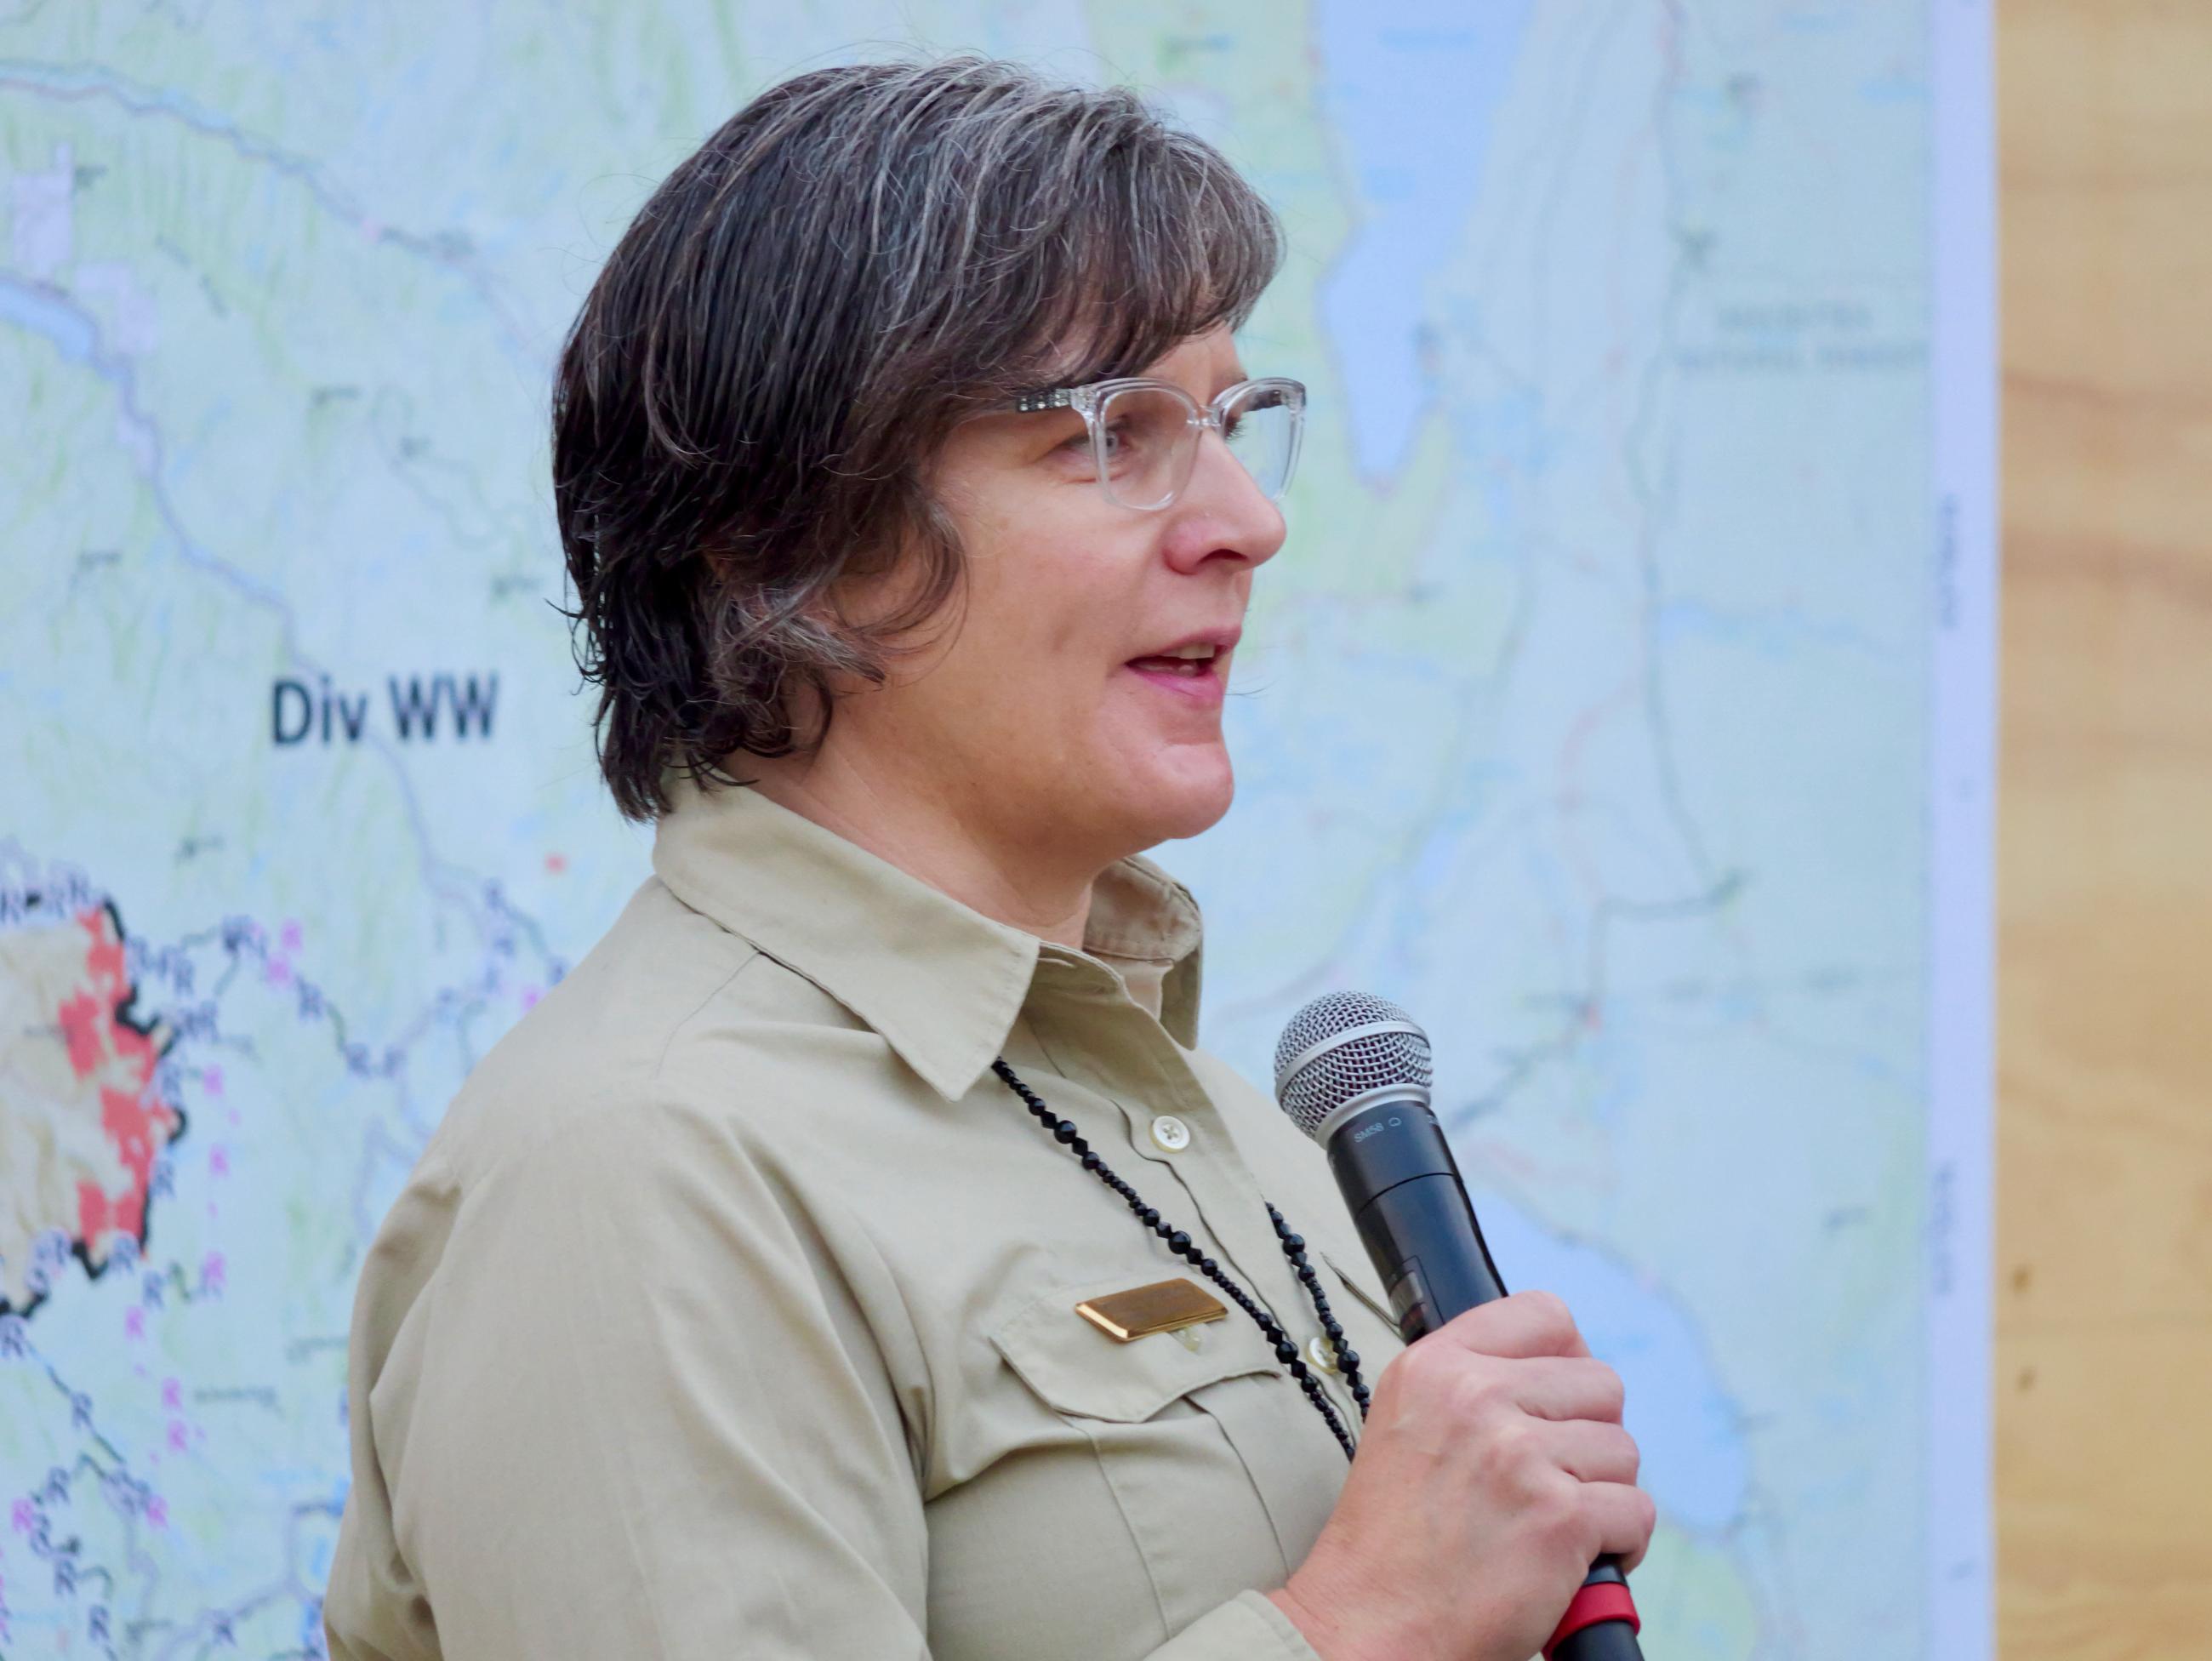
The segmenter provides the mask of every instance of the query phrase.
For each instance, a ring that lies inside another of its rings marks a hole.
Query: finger
[[[1530,1290],[1471,1308],[1445,1324],[1435,1335],[1471,1352],[1499,1357],[1588,1356],[1589,1353],[1564,1301],[1548,1292]]]
[[[1619,1425],[1580,1419],[1540,1426],[1538,1433],[1541,1445],[1553,1463],[1584,1483],[1633,1486],[1638,1474],[1641,1455],[1633,1437]]]
[[[1619,1373],[1608,1365],[1586,1357],[1540,1356],[1520,1359],[1504,1371],[1514,1401],[1526,1413],[1551,1421],[1585,1420],[1620,1423],[1624,1409],[1624,1387]]]
[[[1644,1560],[1656,1522],[1656,1507],[1649,1494],[1636,1487],[1610,1482],[1583,1483],[1577,1492],[1587,1516],[1595,1524],[1601,1553],[1619,1557],[1624,1573],[1631,1572]]]

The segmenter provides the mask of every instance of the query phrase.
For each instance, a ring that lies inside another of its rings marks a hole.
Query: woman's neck
[[[766,798],[824,828],[985,916],[1073,950],[1082,949],[1097,867],[1082,861],[1054,863],[1039,856],[1047,839],[1030,835],[1012,846],[991,827],[976,827],[945,794],[864,772],[825,750],[812,756],[735,757],[726,770],[746,779]]]

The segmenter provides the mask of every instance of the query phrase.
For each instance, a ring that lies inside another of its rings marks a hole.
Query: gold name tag
[[[1126,1342],[1154,1333],[1168,1331],[1224,1318],[1227,1311],[1222,1303],[1190,1281],[1173,1279],[1086,1300],[1075,1305],[1077,1313],[1118,1342]]]

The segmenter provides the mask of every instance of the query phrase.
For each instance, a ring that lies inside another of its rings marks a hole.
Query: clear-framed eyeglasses
[[[1024,413],[1069,408],[1081,416],[1087,429],[1097,481],[1109,500],[1123,508],[1146,512],[1162,510],[1174,502],[1191,477],[1203,433],[1215,430],[1269,500],[1279,500],[1287,486],[1299,453],[1305,398],[1304,383],[1285,377],[1244,380],[1224,389],[1203,408],[1185,389],[1170,381],[1144,378],[1121,378],[1024,394],[1013,406]]]

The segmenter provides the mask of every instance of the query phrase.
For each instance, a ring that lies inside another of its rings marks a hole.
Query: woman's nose
[[[1287,526],[1277,502],[1272,502],[1217,432],[1203,433],[1189,481],[1170,511],[1176,521],[1170,529],[1166,553],[1177,569],[1194,569],[1212,557],[1236,557],[1249,567],[1264,563],[1282,547]]]

